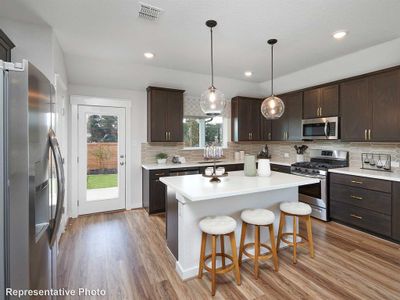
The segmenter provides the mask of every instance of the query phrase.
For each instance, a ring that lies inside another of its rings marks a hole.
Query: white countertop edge
[[[290,183],[286,183],[278,185],[274,185],[273,187],[267,187],[269,186],[264,187],[244,189],[240,190],[240,191],[221,194],[213,195],[202,197],[193,197],[186,193],[181,191],[180,188],[175,185],[168,182],[168,177],[160,177],[160,181],[175,190],[177,195],[180,195],[184,197],[183,202],[181,197],[177,197],[177,201],[181,202],[183,204],[190,202],[194,202],[215,199],[224,198],[249,194],[264,192],[281,189],[292,188],[305,185],[319,183],[321,180],[314,178],[305,178],[303,182],[297,182],[296,184]],[[188,176],[193,176],[191,175],[185,175]]]
[[[377,179],[392,181],[400,182],[400,170],[389,172],[377,171],[352,167],[348,167],[350,168],[342,168],[330,169],[329,172],[332,173],[357,176],[370,178]]]
[[[165,169],[186,168],[191,167],[212,166],[213,164],[212,160],[208,163],[200,163],[194,162],[192,163],[190,162],[182,164],[171,164],[173,163],[165,164],[142,164],[142,168],[146,169],[147,170],[160,170]],[[244,162],[245,161],[237,160],[226,160],[228,161],[223,161],[216,164],[217,165],[226,165],[239,164],[243,164]],[[271,160],[271,164],[274,164],[286,166],[290,166],[295,162],[285,161],[277,161]]]

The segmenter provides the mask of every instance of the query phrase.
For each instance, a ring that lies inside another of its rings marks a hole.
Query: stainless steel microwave
[[[302,120],[302,137],[304,140],[325,139],[330,140],[339,138],[339,117],[326,117],[328,118],[306,119]]]

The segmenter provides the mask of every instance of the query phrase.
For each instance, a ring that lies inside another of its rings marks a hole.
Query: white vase
[[[160,164],[166,164],[167,159],[157,159],[157,163]]]
[[[258,176],[266,177],[271,175],[270,160],[268,159],[259,159],[258,162]]]
[[[296,154],[296,162],[304,162],[304,154]]]

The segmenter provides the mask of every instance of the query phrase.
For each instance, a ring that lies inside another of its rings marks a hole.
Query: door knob
[[[123,166],[124,164],[124,162],[120,162],[120,165]]]

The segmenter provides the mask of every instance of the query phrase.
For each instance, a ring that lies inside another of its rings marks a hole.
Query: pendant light
[[[285,108],[284,102],[278,97],[274,95],[273,88],[273,53],[273,48],[276,43],[277,43],[277,39],[271,39],[267,41],[270,46],[271,44],[271,96],[270,96],[263,100],[261,107],[261,112],[263,116],[267,119],[277,119],[281,117],[283,115]]]
[[[211,40],[211,86],[205,91],[201,95],[200,101],[200,105],[202,110],[207,116],[214,117],[222,114],[226,106],[226,102],[224,94],[220,91],[216,89],[214,85],[213,60],[213,29],[218,23],[214,20],[209,20],[204,24],[210,28]]]

